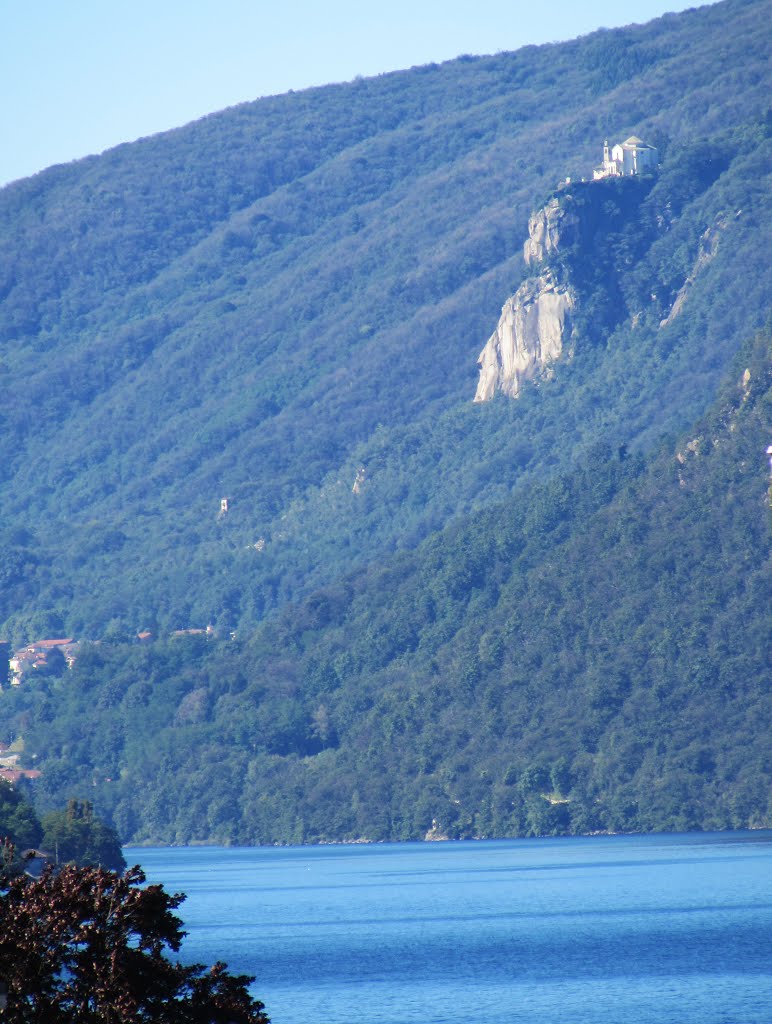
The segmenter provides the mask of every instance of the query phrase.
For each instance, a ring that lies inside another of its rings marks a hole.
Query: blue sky
[[[255,0],[0,0],[0,184],[124,142],[171,128],[236,103],[267,95],[453,58],[463,53],[481,54],[514,49],[527,44],[569,39],[596,29],[646,21],[661,14],[701,5],[673,0],[508,0],[391,0],[374,5],[364,0],[287,0],[270,4]]]

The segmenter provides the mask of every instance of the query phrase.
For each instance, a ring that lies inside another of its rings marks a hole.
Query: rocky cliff
[[[531,215],[528,226],[529,236],[524,245],[524,259],[527,265],[542,263],[549,254],[557,252],[559,247],[570,245],[577,239],[580,221],[574,209],[571,195],[560,198],[554,197],[543,207]]]
[[[498,325],[479,356],[480,375],[474,401],[479,402],[490,400],[498,391],[517,398],[523,382],[549,373],[549,366],[561,357],[571,332],[571,314],[575,306],[575,298],[570,288],[559,282],[544,262],[560,245],[572,244],[579,223],[569,205],[554,197],[529,219],[529,236],[524,245],[524,262],[539,272],[526,279],[504,305]]]
[[[499,391],[512,397],[518,397],[522,382],[544,374],[563,353],[565,337],[569,330],[570,314],[574,307],[574,298],[569,289],[557,284],[549,271],[538,276],[528,278],[505,304],[497,327],[479,357],[480,374],[475,401],[487,401]]]

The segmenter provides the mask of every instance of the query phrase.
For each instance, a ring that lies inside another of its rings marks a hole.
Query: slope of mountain
[[[764,320],[768,249],[767,20],[764,2],[728,2],[570,43],[454,62],[243,105],[170,133],[49,171],[0,190],[0,329],[5,389],[0,496],[4,524],[0,620],[13,640],[62,631],[82,636],[213,623],[220,629],[247,628],[277,608],[382,552],[415,544],[456,515],[480,508],[562,467],[602,436],[645,449],[664,431],[679,430],[704,410],[739,342]],[[634,132],[657,144],[664,160],[643,249],[619,254],[628,264],[616,294],[605,297],[591,280],[581,317],[584,339],[550,385],[510,402],[473,407],[477,357],[503,302],[526,273],[520,256],[528,215],[560,178],[590,173],[604,137]],[[685,313],[659,328],[692,275]],[[718,239],[710,264],[699,265],[706,230]],[[231,510],[217,518],[222,496]]]
[[[768,3],[728,0],[714,6],[563,44],[455,62],[247,104],[181,129],[21,181],[0,191],[0,354],[7,391],[0,412],[5,457],[0,462],[0,624],[9,640],[88,637],[72,670],[54,667],[0,693],[4,741],[20,736],[43,776],[35,784],[42,811],[72,798],[92,800],[129,841],[277,842],[769,825],[766,666],[770,242]],[[574,223],[537,269],[571,293],[570,344],[511,397],[475,402],[478,356],[507,299],[535,269],[521,258],[530,215],[543,208],[565,210]],[[659,147],[660,173],[641,179],[585,183],[605,139],[634,133]],[[170,630],[212,623],[215,635],[164,639]],[[125,642],[144,627],[161,639],[146,646]]]
[[[134,841],[280,843],[342,839],[405,839],[623,830],[679,830],[758,826],[772,823],[769,746],[772,711],[768,680],[769,509],[768,476],[759,440],[768,419],[772,380],[768,330],[745,347],[711,413],[679,441],[646,458],[599,445],[575,468],[437,534],[412,551],[351,574],[262,626],[247,643],[185,637],[149,646],[102,644],[83,651],[72,671],[24,685],[4,697],[7,720],[44,768],[38,798],[52,802],[69,792],[88,792],[111,815],[123,836]]]

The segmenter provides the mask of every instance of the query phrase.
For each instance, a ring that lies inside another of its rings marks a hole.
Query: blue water
[[[224,958],[232,971],[257,976],[253,991],[263,1000],[274,1024],[535,1024],[772,1024],[772,832],[691,835],[248,849],[192,848],[127,850],[128,862],[141,862],[150,880],[189,894],[180,911],[189,934],[182,949],[186,960],[207,963]]]

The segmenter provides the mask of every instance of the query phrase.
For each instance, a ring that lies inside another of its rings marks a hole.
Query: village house
[[[604,142],[603,163],[593,171],[593,179],[597,180],[609,177],[629,176],[656,171],[659,162],[657,149],[635,136],[631,136],[625,142],[609,147],[608,139]]]
[[[216,637],[215,628],[210,624],[205,628],[187,628],[174,630],[169,634],[171,638],[176,638],[194,636],[205,636],[209,639]]]
[[[5,767],[0,767],[0,778],[11,785],[14,785],[22,779],[34,780],[41,777],[41,771],[36,769],[29,769]]]
[[[68,668],[72,668],[76,658],[79,645],[73,638],[61,638],[39,640],[16,651],[9,660],[9,673],[11,685],[19,685],[24,675],[30,671],[37,671],[52,668],[52,663],[58,657],[62,657]]]

